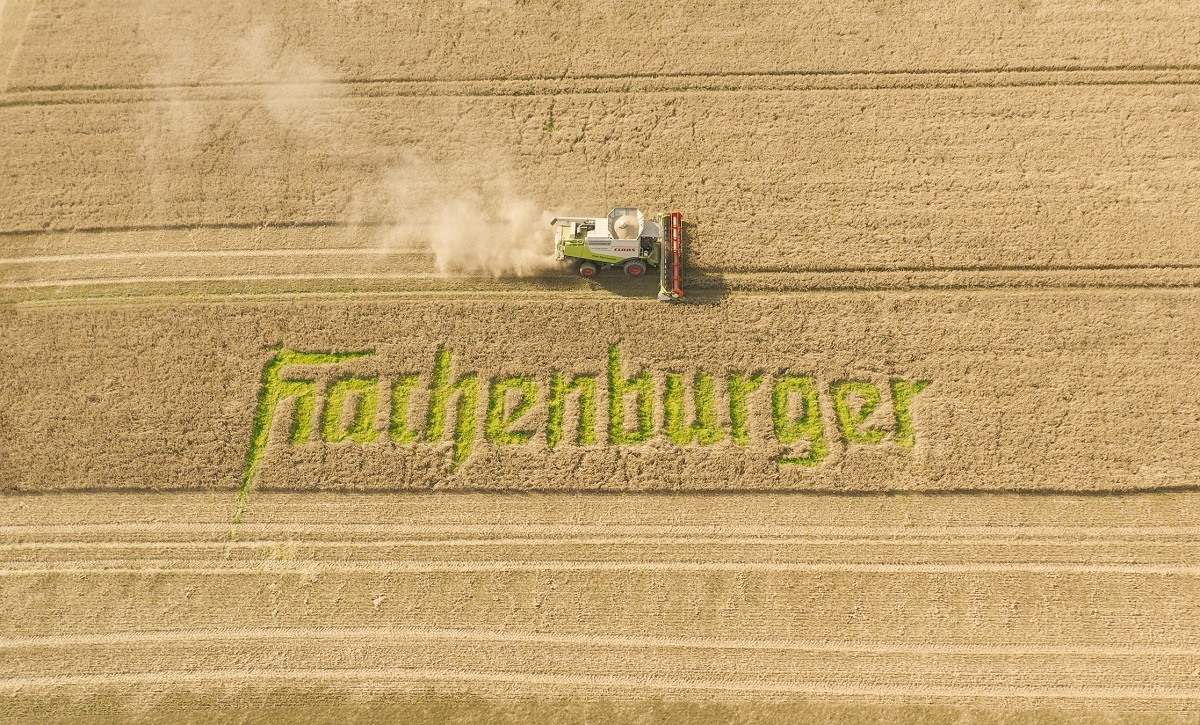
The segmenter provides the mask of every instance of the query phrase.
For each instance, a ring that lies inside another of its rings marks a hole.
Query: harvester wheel
[[[639,259],[634,259],[624,263],[624,270],[627,275],[633,277],[640,277],[644,275],[647,269],[646,264]]]
[[[589,278],[593,277],[598,272],[598,267],[593,263],[585,261],[579,265],[579,273],[583,276]]]

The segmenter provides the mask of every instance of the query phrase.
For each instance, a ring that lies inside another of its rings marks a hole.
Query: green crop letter
[[[347,440],[359,443],[369,443],[375,441],[378,432],[375,427],[375,419],[378,408],[379,386],[376,379],[350,377],[337,380],[332,385],[328,394],[323,419],[323,439],[329,442],[342,442]],[[351,402],[351,416],[348,424],[343,425],[343,414],[348,397]]]
[[[596,441],[596,394],[597,382],[595,376],[578,376],[567,385],[563,373],[555,371],[551,374],[549,401],[549,412],[547,424],[547,446],[553,449],[561,443],[564,433],[564,422],[567,400],[571,393],[578,391],[579,408],[576,438],[577,445],[593,445]]]
[[[503,445],[525,444],[535,435],[533,430],[508,430],[523,418],[535,404],[537,396],[537,383],[530,377],[509,377],[492,382],[490,388],[485,433],[487,439],[493,443]],[[508,411],[509,390],[520,393],[511,411]]]
[[[406,444],[415,442],[418,437],[416,432],[410,428],[409,421],[411,394],[419,383],[419,375],[411,374],[398,377],[393,384],[391,399],[391,412],[389,428],[389,436],[397,443]]]
[[[815,467],[828,453],[821,416],[816,381],[810,377],[786,375],[776,379],[772,393],[772,412],[776,437],[781,444],[788,446],[807,440],[809,450],[802,456],[783,456],[778,459],[779,464],[791,464]],[[795,393],[802,395],[803,412],[797,420],[791,420],[789,413],[791,397]]]
[[[646,370],[629,379],[624,379],[619,350],[614,344],[609,349],[608,380],[609,406],[609,424],[608,437],[611,445],[617,445],[643,442],[650,439],[654,432],[654,407],[655,389],[654,380]],[[636,395],[637,427],[631,431],[625,427],[625,398],[630,393]]]
[[[911,383],[896,379],[891,381],[891,389],[894,407],[896,426],[896,441],[903,447],[910,448],[915,445],[915,435],[912,416],[910,408],[913,398],[930,384],[930,381],[918,381]]]
[[[695,422],[689,425],[684,423],[685,413],[685,384],[684,375],[675,373],[667,373],[664,397],[664,426],[669,441],[675,445],[686,445],[695,440],[701,445],[708,445],[722,440],[726,433],[720,428],[717,420],[715,387],[712,376],[703,372],[696,372],[694,379],[694,394]]]
[[[477,375],[473,373],[465,374],[451,384],[452,354],[449,350],[439,349],[436,354],[430,386],[430,395],[425,438],[426,442],[436,443],[444,437],[449,404],[455,393],[459,395],[456,408],[453,458],[455,467],[462,464],[471,453],[478,428],[478,405],[480,388]]]
[[[880,442],[886,436],[886,431],[882,430],[861,428],[881,402],[881,393],[875,385],[865,382],[847,381],[835,384],[832,388],[832,395],[836,414],[843,436],[848,443],[857,443],[872,444]],[[852,405],[851,396],[856,394],[861,398],[861,405],[855,410]]]
[[[750,443],[748,396],[759,388],[763,381],[763,375],[748,375],[737,372],[729,372],[728,377],[730,400],[731,438],[734,443],[741,446],[746,446]]]
[[[293,414],[288,426],[288,437],[293,444],[305,443],[313,433],[316,384],[314,380],[296,380],[282,378],[282,368],[292,365],[326,365],[370,355],[371,351],[348,353],[305,353],[284,349],[277,352],[263,370],[250,446],[247,452],[234,522],[239,524],[244,513],[257,468],[265,452],[276,411],[281,402],[290,398],[295,400]]]

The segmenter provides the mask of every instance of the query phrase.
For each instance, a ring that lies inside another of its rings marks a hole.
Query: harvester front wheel
[[[579,265],[579,273],[583,276],[589,278],[595,276],[598,271],[598,267],[593,263],[585,261]]]
[[[639,259],[634,259],[626,262],[624,265],[625,274],[632,277],[641,277],[646,273],[647,267],[645,263]]]

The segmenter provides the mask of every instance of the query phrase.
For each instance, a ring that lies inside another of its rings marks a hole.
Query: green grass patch
[[[313,433],[316,392],[316,383],[311,380],[289,380],[281,377],[282,368],[291,365],[326,365],[370,355],[372,351],[345,353],[307,353],[284,349],[279,351],[264,367],[261,379],[259,397],[252,429],[250,446],[247,451],[234,519],[235,525],[241,522],[259,465],[266,449],[275,413],[281,401],[290,398],[295,400],[294,411],[288,427],[288,437],[294,444],[308,441]]]
[[[378,433],[375,425],[380,391],[378,379],[368,378],[348,377],[339,379],[333,382],[326,398],[322,429],[324,441],[334,443],[348,441],[359,443],[370,443],[376,440]],[[343,423],[343,414],[348,398],[351,405],[350,421]]]
[[[896,429],[895,436],[899,445],[908,448],[914,447],[916,439],[911,411],[911,404],[916,395],[929,386],[931,381],[916,381],[911,383],[894,378],[891,383]]]
[[[427,416],[425,440],[430,443],[439,442],[444,438],[449,404],[453,395],[458,394],[455,421],[453,456],[455,467],[461,465],[470,455],[473,448],[478,426],[477,411],[480,394],[479,376],[474,373],[465,374],[452,383],[452,352],[444,348],[437,351],[431,380],[430,403]]]
[[[520,429],[512,429],[532,408],[537,401],[538,387],[536,381],[531,377],[509,377],[491,381],[485,427],[485,436],[489,442],[499,445],[518,445],[528,443],[536,433],[532,430]],[[509,409],[510,392],[517,392],[515,404]]]
[[[807,452],[802,455],[782,455],[777,461],[782,465],[815,466],[828,455],[829,450],[825,439],[816,380],[811,377],[784,375],[775,379],[772,394],[772,414],[776,439],[785,446],[793,446],[798,443],[807,442]],[[792,419],[789,413],[792,395],[801,395],[802,411],[797,419]]]
[[[746,374],[738,372],[730,372],[727,377],[730,401],[731,440],[737,445],[748,446],[750,441],[748,397],[761,386],[764,380],[764,376],[760,374]]]
[[[835,412],[843,438],[848,443],[874,444],[883,440],[886,435],[886,430],[866,429],[862,427],[881,402],[882,397],[878,388],[869,382],[843,381],[834,384],[831,389]],[[858,396],[860,403],[856,405],[853,396]]]
[[[724,439],[725,431],[720,428],[717,418],[716,390],[713,376],[704,372],[696,372],[693,385],[694,422],[688,425],[685,421],[686,384],[684,374],[668,373],[666,377],[664,397],[664,427],[668,440],[675,445],[686,445],[694,441],[702,445],[709,445]]]
[[[644,370],[632,378],[626,379],[623,372],[619,349],[616,345],[610,345],[608,355],[609,415],[608,437],[611,445],[619,445],[644,442],[650,439],[654,434],[654,409],[655,387],[654,381],[649,372]],[[625,417],[625,401],[628,394],[636,395],[636,427],[631,430],[626,428]]]
[[[548,405],[548,415],[546,433],[548,447],[553,449],[561,443],[564,435],[564,422],[567,402],[571,393],[578,392],[578,416],[576,436],[577,445],[592,445],[596,443],[597,389],[597,378],[589,375],[574,377],[569,384],[562,373],[555,371],[551,374]]]
[[[393,382],[391,394],[391,407],[389,425],[389,437],[398,444],[408,444],[416,442],[419,438],[418,433],[410,427],[410,411],[412,392],[419,385],[420,377],[415,374],[399,376]]]

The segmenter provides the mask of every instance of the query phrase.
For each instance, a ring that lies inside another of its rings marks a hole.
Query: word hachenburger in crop
[[[455,466],[468,459],[481,430],[486,441],[499,446],[528,444],[541,434],[550,449],[563,444],[568,403],[573,400],[577,418],[575,445],[598,445],[597,404],[601,375],[568,375],[551,370],[547,381],[531,376],[501,377],[485,382],[474,372],[453,376],[451,350],[441,349],[435,353],[432,370],[424,384],[419,374],[402,374],[386,382],[378,378],[344,376],[331,380],[319,396],[316,380],[284,378],[285,367],[330,365],[373,354],[369,352],[335,353],[278,352],[264,370],[253,434],[243,483],[248,485],[267,445],[276,409],[288,398],[294,402],[287,435],[292,444],[304,444],[317,437],[327,442],[373,443],[387,438],[398,444],[435,444],[451,438]],[[648,370],[627,379],[617,346],[609,346],[605,381],[608,402],[607,445],[616,446],[647,442],[660,432],[673,445],[709,445],[724,441],[740,446],[750,445],[750,396],[770,381],[770,411],[775,439],[783,447],[803,451],[779,456],[780,465],[816,466],[829,454],[816,378],[801,375],[728,372],[720,376],[697,370],[691,382],[692,414],[686,421],[687,378],[681,373],[666,373],[659,406],[659,388]],[[883,441],[890,430],[867,427],[867,421],[883,401],[884,391],[867,381],[840,381],[829,387],[839,432],[846,443],[876,444]],[[915,445],[910,403],[929,382],[894,379],[887,385],[893,408],[893,441],[904,448]],[[415,427],[411,408],[413,392],[423,388],[428,396],[421,429]],[[527,417],[539,400],[544,400],[549,410],[541,430],[528,426]],[[729,426],[718,423],[717,383],[727,389]],[[381,404],[391,407],[386,430],[376,425]],[[446,430],[452,404],[455,412],[453,430]],[[486,411],[480,421],[480,402],[486,395]],[[633,416],[627,416],[627,402],[633,403]],[[318,398],[325,399],[321,412],[317,408]]]

